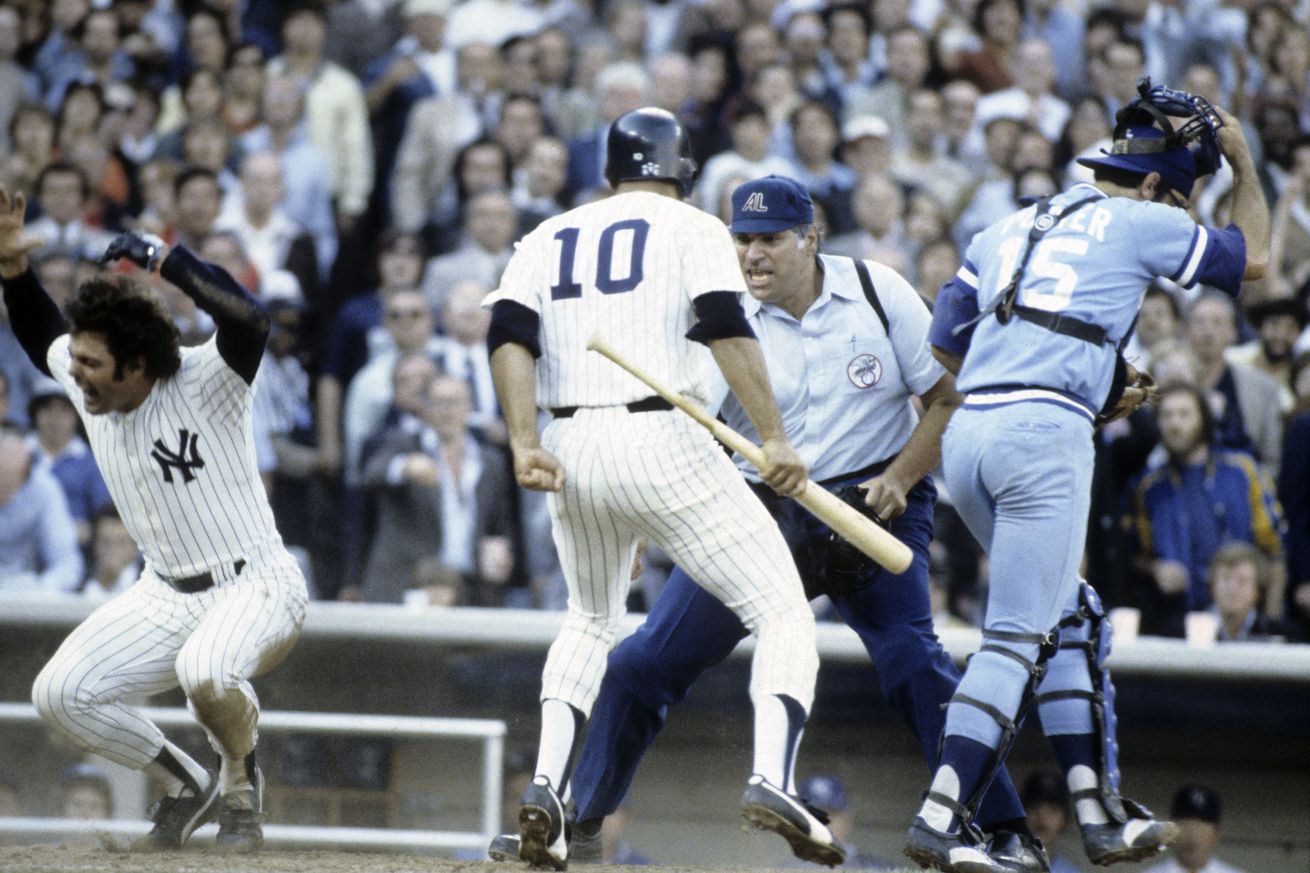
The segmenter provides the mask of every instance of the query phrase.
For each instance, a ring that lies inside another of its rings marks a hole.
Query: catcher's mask
[[[1151,87],[1149,77],[1142,77],[1138,83],[1138,96],[1117,113],[1112,148],[1101,156],[1077,158],[1077,163],[1091,168],[1104,167],[1144,174],[1151,172],[1159,173],[1165,186],[1185,197],[1189,196],[1197,178],[1214,173],[1220,167],[1221,155],[1216,132],[1223,123],[1211,105],[1202,97],[1160,86]]]

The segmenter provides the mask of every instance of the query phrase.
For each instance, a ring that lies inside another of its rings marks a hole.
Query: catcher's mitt
[[[1154,403],[1158,394],[1156,381],[1148,372],[1139,370],[1124,361],[1124,380],[1121,392],[1112,405],[1108,402],[1095,421],[1098,427],[1126,417],[1146,403]]]

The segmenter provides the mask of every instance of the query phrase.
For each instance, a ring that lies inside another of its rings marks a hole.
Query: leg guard
[[[1060,651],[1082,651],[1092,690],[1062,689],[1039,693],[1034,701],[1038,705],[1051,701],[1073,699],[1087,700],[1090,708],[1091,723],[1098,755],[1097,769],[1099,788],[1073,797],[1074,801],[1094,797],[1100,801],[1110,819],[1118,824],[1123,824],[1131,818],[1151,818],[1151,813],[1146,808],[1120,795],[1120,775],[1118,763],[1117,724],[1114,703],[1115,690],[1108,670],[1104,665],[1111,651],[1112,631],[1098,593],[1084,581],[1080,587],[1077,611],[1061,620],[1060,628],[1081,629],[1086,625],[1087,633],[1066,634],[1060,645]]]
[[[960,817],[962,828],[974,829],[973,820],[983,795],[1001,768],[1036,697],[1037,689],[1045,672],[1046,665],[1058,649],[1060,628],[1056,627],[1046,634],[1035,634],[983,629],[983,644],[979,651],[1003,656],[1021,664],[1030,675],[1023,692],[1018,709],[1013,720],[997,707],[957,691],[951,699],[952,704],[963,704],[982,710],[1001,727],[1001,736],[982,777],[967,797],[958,802],[951,798],[929,791],[928,798],[949,808]],[[1031,661],[1001,643],[1036,644],[1038,651],[1036,662]]]

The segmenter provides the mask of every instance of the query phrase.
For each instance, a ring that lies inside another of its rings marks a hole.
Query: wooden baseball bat
[[[873,560],[895,573],[905,573],[914,557],[909,547],[854,508],[811,480],[807,480],[801,493],[793,498],[832,529]],[[759,469],[765,467],[765,455],[761,448],[710,415],[701,407],[684,396],[673,391],[637,367],[610,346],[597,334],[589,339],[586,347],[603,355],[647,385],[660,396],[690,416],[722,443],[745,458]]]

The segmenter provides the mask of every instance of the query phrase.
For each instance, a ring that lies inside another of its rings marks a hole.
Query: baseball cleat
[[[964,829],[950,833],[939,831],[927,824],[922,817],[917,816],[907,833],[904,854],[922,867],[953,873],[1004,873],[1007,869],[988,855],[984,844]]]
[[[564,807],[547,778],[538,775],[524,792],[520,801],[520,847],[519,858],[536,868],[561,871],[567,868],[568,850]]]
[[[155,825],[148,834],[131,842],[131,849],[138,851],[160,851],[178,849],[182,847],[196,828],[214,819],[218,809],[220,785],[216,773],[208,770],[208,783],[202,794],[177,797],[165,795],[153,804],[148,813]]]
[[[1040,840],[1034,836],[998,829],[992,836],[987,851],[990,858],[1002,868],[1011,873],[1050,873],[1049,861],[1045,850]]]
[[[845,853],[826,826],[826,814],[777,788],[758,775],[753,775],[742,797],[741,817],[746,824],[776,833],[788,841],[795,856],[801,860],[832,867],[844,863]]]
[[[498,862],[520,861],[520,838],[518,834],[500,834],[493,838],[488,846],[487,855],[490,860]]]
[[[219,812],[219,831],[214,844],[217,851],[236,854],[256,852],[263,844],[262,822],[264,818],[262,808],[263,777],[259,769],[255,768],[251,788],[233,791],[223,795]]]
[[[1158,821],[1152,818],[1131,818],[1125,824],[1111,823],[1093,825],[1080,825],[1082,840],[1087,857],[1094,865],[1105,866],[1122,862],[1139,861],[1152,856],[1161,851],[1177,837],[1179,829],[1175,823],[1168,821]]]

